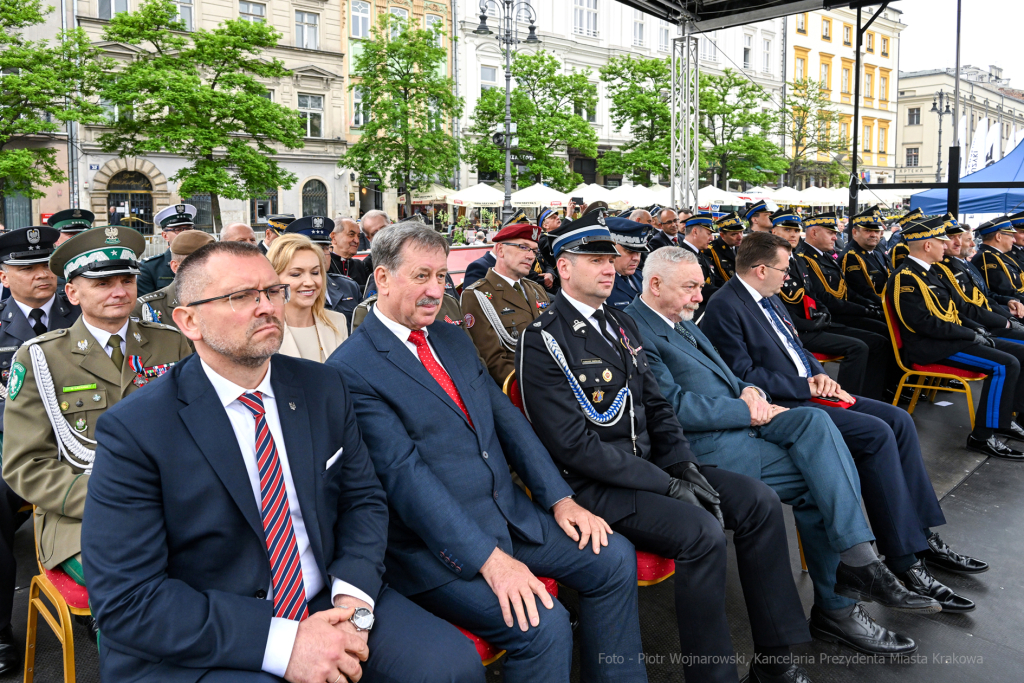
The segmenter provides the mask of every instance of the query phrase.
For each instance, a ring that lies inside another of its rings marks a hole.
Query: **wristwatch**
[[[360,607],[355,609],[353,614],[349,620],[355,627],[358,632],[367,631],[371,630],[374,624],[374,615],[368,608]]]

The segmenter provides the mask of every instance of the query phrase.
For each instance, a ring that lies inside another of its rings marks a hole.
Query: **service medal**
[[[592,395],[592,401],[595,403],[599,403],[603,401],[604,396],[604,392],[599,388],[595,389]]]
[[[79,417],[74,426],[76,431],[82,432],[86,430],[87,424],[85,418]]]
[[[149,381],[143,374],[139,374],[134,378],[133,382],[136,386],[141,387],[146,385]]]
[[[612,373],[609,369],[605,369],[602,374],[602,378],[607,384],[607,382],[611,382],[612,378]]]

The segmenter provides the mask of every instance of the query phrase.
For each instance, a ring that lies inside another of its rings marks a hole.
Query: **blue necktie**
[[[776,311],[770,299],[765,297],[760,300],[760,306],[767,311],[772,322],[776,329],[780,332],[787,343],[800,359],[807,374],[808,378],[813,377],[814,374],[801,346],[796,341]]]

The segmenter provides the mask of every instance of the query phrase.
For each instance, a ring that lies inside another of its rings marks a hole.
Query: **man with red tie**
[[[168,371],[135,400],[123,400],[103,415],[96,429],[98,448],[90,483],[81,540],[90,599],[101,630],[100,669],[104,681],[236,683],[337,683],[341,681],[483,682],[483,670],[470,640],[383,584],[388,515],[384,495],[357,429],[349,391],[338,372],[319,364],[277,354],[283,335],[283,309],[291,293],[255,245],[221,241],[196,250],[179,268],[176,279],[181,306],[174,310],[175,322],[196,347],[196,354]]]

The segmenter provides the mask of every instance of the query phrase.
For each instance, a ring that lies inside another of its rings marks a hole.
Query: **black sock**
[[[786,672],[792,664],[790,646],[767,647],[755,644],[754,661],[758,665],[758,670],[770,676],[780,676]]]
[[[885,563],[894,574],[899,574],[907,571],[915,564],[919,561],[915,554],[907,554],[909,555],[899,556],[891,558],[886,558]]]

